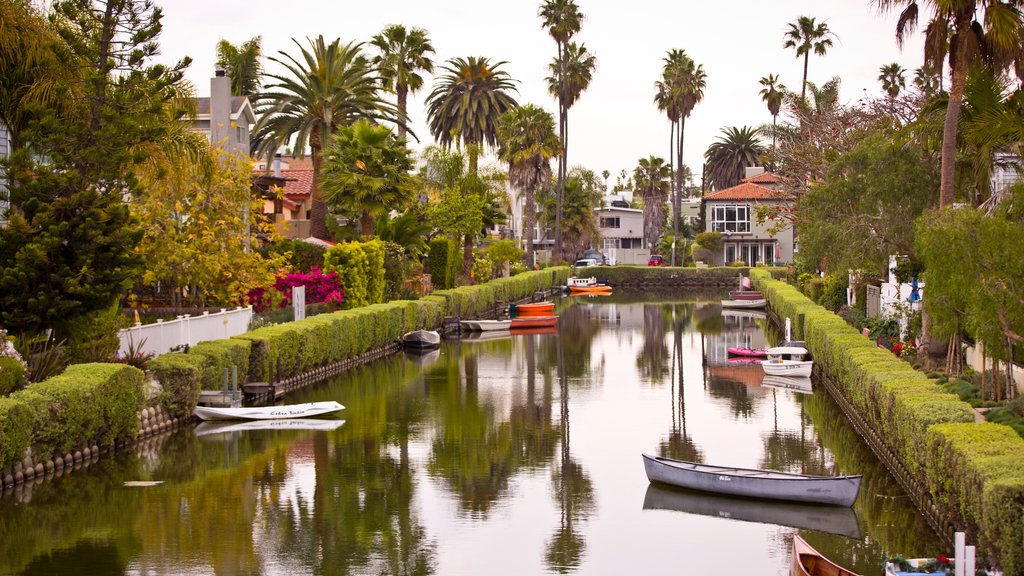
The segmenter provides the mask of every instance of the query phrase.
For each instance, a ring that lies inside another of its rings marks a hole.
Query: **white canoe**
[[[344,406],[334,401],[314,402],[301,404],[259,407],[231,408],[222,408],[199,406],[195,408],[193,413],[203,420],[264,420],[298,418],[307,418],[343,410]]]
[[[747,497],[848,506],[856,500],[862,476],[840,476],[832,477],[814,476],[768,470],[748,469],[708,465],[643,454],[643,460],[649,481],[663,483],[690,489]]]
[[[722,300],[721,304],[723,308],[761,309],[766,306],[766,299],[757,299],[755,300]]]
[[[770,360],[761,361],[761,365],[766,375],[789,377],[810,377],[812,373],[813,361],[779,360]]]
[[[437,331],[423,330],[417,330],[403,334],[402,342],[405,347],[411,349],[431,349],[439,347],[441,339],[440,335]]]
[[[202,422],[194,430],[194,434],[199,437],[232,432],[260,430],[297,430],[332,431],[342,426],[346,420],[318,419],[277,419],[275,420],[251,420],[239,422],[225,421]]]
[[[473,331],[495,331],[508,330],[511,325],[511,320],[465,320],[460,322],[462,328]]]

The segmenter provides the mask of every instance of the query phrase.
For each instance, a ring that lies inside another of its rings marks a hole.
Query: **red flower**
[[[949,558],[943,555],[939,555],[937,558],[937,561],[942,564],[949,564],[951,563]]]

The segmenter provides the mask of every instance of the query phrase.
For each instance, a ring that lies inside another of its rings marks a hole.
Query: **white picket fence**
[[[248,306],[214,313],[205,312],[200,316],[184,315],[169,321],[157,320],[155,324],[139,325],[119,331],[120,342],[119,355],[127,356],[131,342],[140,351],[146,353],[163,354],[178,346],[185,344],[192,346],[203,341],[222,339],[241,334],[247,331],[253,315],[252,307]]]

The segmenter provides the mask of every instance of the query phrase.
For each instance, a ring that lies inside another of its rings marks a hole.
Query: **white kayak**
[[[722,300],[720,305],[724,308],[760,309],[765,308],[766,304],[767,304],[766,299],[755,299],[753,300]]]
[[[301,404],[259,407],[231,408],[222,408],[199,406],[195,408],[193,413],[203,420],[265,420],[295,418],[306,418],[334,412],[346,409],[340,403],[332,401],[314,402]]]

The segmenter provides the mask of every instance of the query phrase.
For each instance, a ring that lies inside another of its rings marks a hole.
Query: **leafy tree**
[[[772,150],[774,154],[776,140],[776,131],[777,119],[783,101],[786,88],[780,83],[777,75],[768,74],[770,75],[760,78],[759,82],[762,87],[760,94],[768,109],[773,119],[772,142]]]
[[[876,0],[882,10],[902,9],[896,27],[897,42],[902,45],[906,35],[913,32],[917,26],[923,5],[929,7],[930,19],[925,30],[925,46],[924,65],[930,70],[942,71],[944,58],[948,56],[951,73],[951,80],[944,123],[941,156],[941,176],[939,208],[953,204],[957,156],[958,124],[969,69],[979,65],[999,74],[1012,65],[1020,78],[1024,79],[1024,53],[1021,49],[1021,30],[1024,25],[1020,2],[1016,0]]]
[[[744,168],[761,165],[760,157],[765,153],[764,147],[760,140],[760,130],[745,126],[741,128],[729,127],[722,129],[723,136],[709,146],[705,154],[707,165],[708,179],[716,190],[721,190],[737,185],[742,177]]]
[[[654,251],[658,245],[658,240],[664,221],[664,207],[670,188],[670,169],[665,164],[664,159],[652,155],[647,158],[640,159],[634,171],[633,177],[637,192],[642,196],[644,203],[644,235],[646,247]]]
[[[324,154],[326,159],[322,169],[322,187],[330,206],[362,214],[360,218],[362,235],[373,236],[375,218],[388,213],[392,210],[402,210],[410,204],[418,190],[417,183],[410,173],[413,166],[412,155],[402,139],[397,139],[389,128],[371,123],[364,119],[338,130]]]
[[[880,275],[886,270],[889,256],[893,254],[914,255],[914,222],[928,206],[930,195],[926,191],[934,189],[938,175],[917,150],[905,148],[880,134],[864,140],[851,151],[840,156],[833,164],[825,181],[811,188],[800,200],[800,219],[797,229],[801,245],[800,256],[810,268],[842,274],[848,269],[863,270]]]
[[[529,104],[508,111],[502,118],[499,127],[499,157],[509,164],[509,180],[512,187],[525,191],[522,228],[525,250],[523,261],[528,267],[533,265],[533,250],[536,209],[535,195],[537,190],[551,182],[550,159],[558,154],[560,147],[557,136],[554,131],[554,120],[550,113],[535,105]]]
[[[512,240],[505,239],[495,241],[488,246],[486,253],[496,268],[502,267],[507,263],[513,263],[523,260],[524,251],[516,246]]]
[[[926,96],[930,96],[941,90],[942,79],[940,75],[934,71],[930,70],[927,66],[922,66],[914,70],[913,84],[918,91]]]
[[[833,44],[831,37],[834,37],[825,22],[817,23],[814,17],[800,16],[796,21],[788,24],[788,28],[784,35],[785,41],[782,47],[795,49],[797,59],[803,55],[804,65],[800,100],[806,99],[807,76],[809,56],[812,51],[819,56],[824,56]]]
[[[590,247],[601,242],[594,210],[602,206],[603,194],[600,178],[592,171],[581,167],[574,167],[569,173],[569,178],[566,182],[566,193],[563,204],[563,224],[566,241],[564,248],[566,254],[574,258]],[[543,229],[550,229],[556,217],[557,207],[557,190],[547,189],[538,194],[538,199],[541,206],[541,223]]]
[[[386,214],[379,215],[375,224],[375,233],[379,239],[396,244],[404,249],[406,254],[414,258],[418,258],[425,254],[427,247],[426,240],[431,228],[426,222],[421,209],[412,208],[393,218]]]
[[[907,70],[896,62],[880,67],[878,73],[878,81],[882,83],[882,89],[890,98],[894,98],[900,95],[900,91],[907,87]]]
[[[433,63],[430,57],[435,51],[426,30],[419,28],[406,29],[403,25],[395,25],[387,26],[383,31],[372,38],[371,44],[379,50],[380,54],[374,57],[373,62],[379,69],[384,88],[396,94],[399,115],[398,130],[398,138],[405,138],[407,131],[407,99],[409,94],[419,91],[423,85],[423,79],[419,72],[433,73]]]
[[[299,59],[283,52],[269,59],[285,68],[288,74],[267,74],[272,81],[258,99],[257,113],[260,117],[254,129],[254,147],[263,155],[271,154],[294,137],[293,148],[298,156],[303,157],[307,144],[311,150],[313,167],[311,235],[322,238],[327,235],[326,221],[327,205],[320,184],[323,147],[338,128],[362,119],[381,121],[395,121],[400,118],[397,109],[382,98],[379,92],[379,77],[362,52],[362,44],[354,43],[342,45],[337,38],[329,44],[320,36],[309,40],[309,50],[293,39],[300,52]]]
[[[262,39],[259,35],[237,45],[237,46],[222,38],[216,45],[217,65],[224,69],[231,82],[231,94],[238,96],[246,96],[252,98],[257,96],[261,87],[261,77],[263,73],[261,60],[263,56],[262,47]]]

